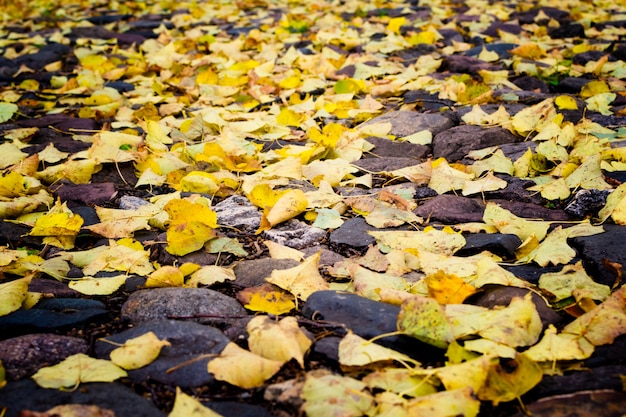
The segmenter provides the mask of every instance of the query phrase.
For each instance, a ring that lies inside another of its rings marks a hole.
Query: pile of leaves
[[[562,372],[626,331],[626,290],[593,282],[566,239],[603,233],[602,222],[626,224],[626,186],[607,182],[604,173],[626,170],[626,147],[618,147],[626,134],[622,127],[601,125],[585,117],[574,123],[563,115],[568,111],[589,111],[605,116],[624,115],[626,62],[608,59],[608,52],[626,33],[623,25],[609,24],[626,11],[607,1],[560,1],[584,30],[582,38],[551,38],[545,31],[560,24],[542,11],[516,35],[502,30],[492,37],[483,33],[495,20],[546,5],[525,0],[512,5],[476,0],[462,4],[422,1],[417,5],[403,2],[315,1],[194,2],[178,1],[117,2],[88,0],[59,3],[45,0],[15,3],[3,9],[0,42],[4,58],[14,61],[52,43],[71,46],[71,58],[48,63],[37,72],[25,65],[4,77],[0,89],[0,171],[0,218],[28,227],[44,247],[0,247],[0,315],[32,307],[43,295],[27,290],[33,277],[49,276],[86,295],[107,295],[119,292],[130,275],[146,277],[145,288],[210,286],[236,279],[231,262],[217,265],[188,263],[159,264],[152,255],[159,245],[176,258],[198,251],[226,254],[231,261],[248,257],[245,245],[219,225],[213,204],[232,195],[243,195],[263,213],[257,235],[295,218],[321,229],[336,230],[347,218],[360,216],[377,229],[408,225],[408,230],[370,232],[377,242],[365,255],[351,258],[321,272],[318,253],[306,258],[302,252],[267,241],[271,257],[297,259],[299,266],[271,273],[267,285],[239,295],[245,307],[260,314],[249,322],[246,346],[231,343],[207,367],[217,379],[245,389],[261,387],[290,360],[304,368],[311,342],[291,315],[317,290],[340,289],[401,307],[397,331],[446,351],[447,362],[428,367],[405,355],[348,333],[338,348],[343,373],[320,370],[302,371],[304,409],[308,416],[477,415],[482,402],[500,403],[519,399],[546,375]],[[372,149],[368,136],[428,145],[433,139],[429,130],[398,138],[391,135],[391,123],[363,123],[392,109],[415,109],[415,104],[403,103],[403,94],[418,89],[455,108],[471,107],[462,117],[462,123],[503,128],[537,145],[513,161],[496,147],[471,152],[472,164],[429,159],[398,170],[367,174],[352,164]],[[568,225],[521,218],[489,202],[482,222],[435,228],[412,212],[417,203],[408,191],[366,193],[373,185],[402,180],[443,193],[477,196],[508,186],[500,174],[533,180],[546,205],[560,206],[580,189],[613,191],[597,216]],[[108,361],[77,355],[32,376],[42,387],[69,388],[85,382],[115,380],[155,359],[166,342],[148,334],[119,347]],[[135,210],[97,205],[98,222],[90,225],[52,192],[56,183],[88,184],[101,170],[133,167],[136,177],[128,187],[152,195]],[[563,265],[561,271],[543,274],[536,287],[501,267],[502,259],[489,251],[468,257],[454,256],[465,244],[466,233],[508,233],[523,241],[512,262]],[[507,308],[489,309],[462,303],[486,285],[521,286],[573,315],[565,327],[544,329],[532,298],[515,298]],[[62,131],[84,147],[75,153],[62,152],[52,143],[39,152],[28,152],[39,127],[20,127],[20,121],[45,115],[62,115],[97,121],[98,131]],[[510,79],[526,74],[554,85],[566,77],[590,78],[579,94],[555,94],[511,115],[506,106],[523,102],[523,93]],[[108,34],[132,31],[134,19],[168,17],[140,42],[122,43],[120,36],[85,37],[97,16],[114,17],[104,26]],[[463,54],[478,40],[483,44],[477,59],[502,65],[500,70],[487,66],[475,75],[446,73],[441,67],[447,56]],[[170,415],[213,414],[180,390]],[[513,44],[506,59],[485,46],[495,41]],[[99,246],[77,245],[77,235],[108,239]],[[573,55],[595,51],[599,57],[583,65],[573,63]],[[146,229],[164,234],[164,242],[136,239]],[[405,50],[426,51],[409,63],[401,58]],[[348,198],[337,190],[349,186],[366,192]],[[449,41],[441,34],[452,28],[463,38]],[[83,269],[80,279],[68,277],[71,268]],[[493,104],[502,104],[495,113],[483,110]],[[422,280],[407,279],[407,274],[418,272]],[[458,13],[475,19],[456,20]]]

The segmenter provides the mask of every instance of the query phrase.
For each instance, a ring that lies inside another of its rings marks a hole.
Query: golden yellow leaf
[[[319,252],[308,257],[299,265],[292,268],[272,271],[271,276],[265,279],[269,282],[288,291],[304,301],[314,292],[329,289],[328,284],[324,279],[319,272],[319,260],[322,253]]]
[[[428,287],[428,296],[434,299],[441,304],[460,304],[469,296],[477,292],[477,290],[474,286],[470,285],[464,280],[453,274],[448,274],[443,271],[439,271],[435,273],[426,276],[425,280]]]
[[[95,359],[81,353],[71,356],[56,365],[48,367],[40,368],[32,377],[38,385],[44,388],[60,389],[67,388],[76,388],[80,383],[95,382],[111,382],[119,378],[127,376],[126,372],[108,360]]]
[[[176,387],[176,396],[172,410],[168,415],[168,417],[221,417],[221,415],[208,408],[203,406],[199,401],[181,391],[180,387]]]
[[[411,364],[418,367],[420,364],[408,356],[394,350],[366,340],[355,334],[349,331],[347,335],[343,337],[339,345],[339,363],[344,366],[363,366],[377,362],[399,361],[400,363]]]
[[[90,295],[110,295],[117,291],[125,282],[128,277],[127,275],[118,275],[114,277],[93,278],[95,277],[83,277],[77,280],[73,280],[68,283],[68,287],[83,294]]]
[[[214,228],[217,227],[217,216],[215,212],[205,205],[185,200],[171,200],[165,205],[164,209],[169,215],[170,221],[167,231],[167,237],[168,245],[165,249],[170,253],[176,255],[184,255],[195,251],[201,249],[208,240],[213,239],[216,235]]]
[[[20,308],[25,300],[28,292],[28,286],[31,280],[31,277],[24,277],[13,281],[2,283],[0,285],[0,298],[2,299],[2,303],[0,303],[0,317],[12,313]]]
[[[237,299],[249,310],[265,313],[277,315],[285,314],[291,311],[296,307],[295,303],[295,299],[293,295],[277,287],[270,284],[265,284],[260,286],[247,288],[241,291],[237,295]]]
[[[434,190],[439,194],[443,194],[449,191],[461,189],[468,180],[474,179],[474,174],[463,172],[450,166],[446,160],[442,158],[440,158],[432,163],[432,172],[428,186]]]
[[[218,283],[235,280],[236,278],[232,269],[221,267],[217,265],[208,265],[200,268],[193,272],[185,284],[186,287],[196,287],[200,284],[208,286]]]
[[[308,205],[306,197],[303,191],[298,189],[293,189],[287,191],[278,198],[273,206],[265,208],[261,222],[261,225],[257,233],[267,230],[276,225],[292,218],[305,211]]]
[[[126,238],[116,241],[110,241],[110,246],[102,246],[89,251],[77,252],[72,252],[71,255],[65,255],[74,263],[78,261],[83,269],[83,273],[88,276],[92,276],[101,271],[121,271],[142,276],[145,276],[154,271],[154,267],[150,261],[150,253],[144,249],[142,244],[131,239]]]
[[[176,266],[166,265],[159,268],[148,276],[144,285],[147,288],[172,287],[180,287],[184,285],[184,275]]]
[[[110,352],[110,360],[115,364],[126,370],[138,369],[151,363],[159,356],[162,347],[172,345],[166,340],[160,340],[152,331],[128,340],[121,346]]]
[[[257,316],[248,322],[247,329],[249,336],[248,341],[248,345],[251,352],[267,359],[284,362],[294,359],[304,368],[304,355],[308,350],[312,344],[311,340],[302,332],[295,317],[286,317],[278,321],[273,320],[266,316]],[[280,340],[280,344],[275,342]]]
[[[15,171],[11,171],[6,173],[0,177],[0,197],[6,197],[11,198],[34,194],[38,192],[42,189],[42,185],[36,178],[25,176]]]
[[[573,97],[565,95],[560,95],[555,98],[555,104],[559,109],[564,110],[577,110],[578,106],[576,101]]]
[[[510,50],[511,54],[524,58],[534,60],[544,57],[546,54],[545,50],[539,45],[536,43],[526,43]]]
[[[243,349],[231,342],[224,349],[219,356],[208,363],[208,372],[212,373],[216,379],[227,382],[241,388],[248,389],[262,386],[264,382],[278,372],[282,366],[284,362],[264,358]]]
[[[68,209],[66,203],[61,204],[58,200],[47,214],[37,219],[34,226],[29,234],[33,236],[45,236],[42,242],[65,249],[70,249],[74,247],[74,241],[84,222],[81,216],[74,213]]]

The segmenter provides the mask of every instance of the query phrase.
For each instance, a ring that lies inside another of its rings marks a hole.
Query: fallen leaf
[[[40,368],[32,377],[39,386],[43,388],[62,389],[72,389],[77,387],[80,383],[97,382],[111,382],[128,375],[125,371],[117,366],[110,361],[92,358],[84,354],[80,353],[68,357],[61,362],[53,366]]]
[[[173,407],[171,411],[168,415],[168,417],[187,417],[191,416],[198,417],[221,417],[221,415],[208,408],[203,406],[198,400],[186,394],[178,386],[176,389],[176,395]]]
[[[308,372],[306,377],[302,393],[302,397],[304,400],[304,409],[308,417],[326,417],[330,416],[357,417],[367,414],[371,414],[375,408],[374,398],[370,394],[366,392],[366,385],[362,382],[352,378],[343,376],[335,375],[323,372]]]
[[[414,337],[421,341],[443,349],[445,349],[454,339],[453,329],[446,316],[443,308],[438,302],[431,298],[418,296],[415,296],[402,303],[400,312],[397,319],[397,326],[399,331],[409,336]]]
[[[420,364],[407,355],[398,352],[394,350],[366,340],[355,334],[349,331],[347,335],[343,337],[339,345],[339,363],[344,366],[363,366],[379,362],[395,361],[406,364],[411,364],[418,367]]]
[[[161,340],[151,331],[140,336],[129,339],[121,346],[111,351],[110,356],[111,362],[126,370],[131,370],[143,367],[153,362],[159,355],[162,347],[172,345],[166,340]]]
[[[25,277],[0,284],[0,297],[3,301],[0,305],[0,317],[12,313],[20,308],[25,300],[28,292],[28,287],[32,277]]]
[[[261,286],[247,288],[237,293],[237,298],[242,305],[248,310],[277,315],[287,314],[295,308],[296,308],[295,299],[293,295],[271,284],[264,284]]]
[[[304,368],[304,355],[308,350],[312,344],[310,340],[302,331],[299,327],[297,320],[293,317],[286,317],[278,321],[274,321],[266,316],[257,316],[247,323],[247,330],[249,335],[248,344],[250,351],[255,354],[271,360],[286,362],[292,359],[296,359],[299,364]],[[275,342],[280,339],[280,343]]]
[[[321,253],[319,252],[308,257],[299,265],[292,268],[280,270],[273,270],[270,277],[266,278],[267,281],[290,292],[295,296],[305,301],[312,293],[316,291],[328,289],[328,284],[320,274],[318,266]]]
[[[264,382],[278,372],[285,361],[278,361],[264,358],[245,350],[231,342],[224,349],[219,356],[208,362],[208,372],[212,373],[216,379],[227,382],[241,388],[248,389],[262,386]]]
[[[543,372],[540,366],[535,362],[522,353],[517,355],[515,359],[503,359],[499,363],[491,365],[488,372],[486,382],[476,395],[482,400],[489,400],[496,406],[501,402],[506,402],[519,398],[534,387],[542,380]]]

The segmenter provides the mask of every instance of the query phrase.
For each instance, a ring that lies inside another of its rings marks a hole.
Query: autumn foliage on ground
[[[231,1],[65,2],[41,1],[14,3],[0,11],[4,26],[20,24],[35,34],[10,35],[0,28],[0,47],[8,59],[36,51],[47,42],[70,44],[66,34],[73,28],[91,26],[85,19],[106,10],[139,16],[172,12],[171,26],[161,25],[153,38],[123,48],[113,39],[77,39],[72,47],[78,65],[73,73],[63,73],[61,62],[48,63],[49,82],[27,79],[0,89],[0,122],[9,123],[27,116],[62,113],[103,122],[102,130],[65,132],[89,146],[71,155],[50,146],[32,156],[23,151],[38,127],[3,129],[0,147],[0,217],[30,227],[30,236],[41,237],[47,249],[0,247],[0,315],[35,306],[42,294],[27,291],[30,280],[39,275],[54,278],[85,295],[108,295],[120,290],[130,275],[145,277],[145,288],[210,286],[237,279],[231,265],[158,264],[149,255],[160,243],[170,255],[181,256],[201,250],[243,259],[248,255],[241,241],[226,236],[213,209],[214,202],[232,195],[243,195],[263,213],[258,235],[295,217],[323,230],[337,229],[348,217],[360,216],[380,231],[371,232],[377,243],[368,252],[320,272],[319,257],[266,241],[271,257],[297,259],[299,266],[271,273],[266,286],[243,291],[238,299],[257,315],[247,326],[249,337],[245,348],[231,342],[207,367],[217,379],[245,389],[261,387],[290,360],[302,367],[304,410],[308,416],[428,416],[478,415],[481,404],[514,401],[537,385],[545,374],[561,373],[626,331],[626,289],[594,283],[566,240],[604,232],[602,222],[626,224],[626,185],[608,184],[602,172],[626,170],[626,147],[615,146],[625,135],[623,128],[606,128],[583,117],[579,123],[564,120],[563,111],[581,109],[613,115],[612,102],[625,95],[626,62],[601,58],[584,66],[572,64],[572,54],[602,50],[626,31],[609,25],[602,32],[588,23],[609,20],[617,4],[606,2],[559,1],[586,29],[585,40],[551,39],[538,24],[525,25],[522,34],[499,33],[500,41],[514,43],[504,70],[480,70],[480,78],[467,75],[435,76],[444,56],[464,52],[474,45],[458,40],[444,47],[440,30],[449,25],[473,39],[497,17],[536,7],[540,2],[516,2],[516,6],[469,0],[464,12],[481,17],[464,25],[448,20],[459,7],[452,2],[420,1],[431,10],[430,20],[410,19],[406,3],[350,1]],[[372,149],[366,138],[375,136],[427,145],[433,140],[429,130],[398,139],[390,134],[391,123],[363,123],[392,109],[413,108],[398,98],[410,90],[423,90],[470,110],[461,118],[464,124],[501,127],[538,144],[515,160],[508,159],[497,147],[472,152],[470,165],[431,158],[392,172],[365,173],[352,164]],[[293,316],[312,293],[327,289],[351,291],[371,299],[401,306],[396,330],[445,351],[446,362],[431,366],[348,332],[338,347],[343,373],[307,369],[306,354],[312,343]],[[341,186],[369,190],[374,184],[400,179],[444,193],[478,196],[507,186],[500,174],[532,179],[547,205],[558,205],[580,189],[612,190],[598,217],[555,228],[549,221],[521,218],[494,204],[487,204],[482,222],[436,228],[412,212],[416,205],[410,194],[385,192],[346,197],[337,191]],[[49,191],[59,180],[86,185],[104,166],[133,163],[139,189],[162,190],[133,210],[96,206],[99,223],[89,225]],[[70,389],[87,382],[115,380],[155,359],[166,342],[149,333],[115,348],[108,361],[77,354],[32,376],[41,387]],[[561,271],[543,274],[536,287],[503,268],[499,256],[486,251],[463,259],[454,254],[466,244],[464,233],[508,233],[521,238],[514,262],[562,266]],[[510,115],[504,106],[489,114],[480,105],[517,102],[516,88],[508,78],[524,73],[555,83],[565,75],[591,78],[579,95],[556,95]],[[516,298],[505,308],[491,309],[462,303],[486,285],[514,286],[531,290],[557,309],[572,313],[565,327],[544,329],[532,297]],[[179,390],[171,416],[216,415]],[[436,46],[409,66],[392,57],[395,52],[422,45]],[[88,233],[108,239],[108,245],[76,248],[77,235]],[[164,242],[135,240],[134,234],[147,229],[164,232]],[[485,62],[503,61],[498,54],[484,48],[477,57]],[[234,35],[220,29],[225,23],[252,28]],[[123,93],[106,84],[119,80],[134,86]],[[83,269],[82,279],[67,278],[72,266]],[[36,92],[38,99],[22,100],[26,92]],[[420,273],[422,280],[406,279],[407,273]],[[496,97],[493,92],[504,87],[511,92]],[[502,367],[507,360],[515,363],[515,371]],[[408,224],[406,230],[381,230]],[[22,49],[11,48],[17,35]],[[281,147],[264,146],[280,140]]]

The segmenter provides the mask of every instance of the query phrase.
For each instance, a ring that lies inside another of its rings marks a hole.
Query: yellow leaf
[[[520,397],[531,389],[541,381],[543,372],[539,365],[523,354],[518,354],[515,359],[510,359],[502,360],[501,363],[493,364],[489,369],[486,382],[482,388],[477,394],[481,400],[488,400],[492,401],[494,405],[504,402],[510,401]]]
[[[508,182],[497,177],[491,172],[482,178],[470,181],[465,182],[462,187],[462,195],[465,196],[487,192],[507,188]]]
[[[553,104],[553,99],[548,99],[531,106],[527,107],[515,114],[512,118],[512,129],[521,135],[526,136],[532,132],[542,130],[543,125],[548,124],[557,116],[557,114]]]
[[[546,54],[545,50],[539,45],[535,43],[525,43],[509,51],[512,54],[527,59],[536,60],[545,56]]]
[[[176,396],[172,410],[168,415],[168,417],[221,417],[221,415],[208,408],[203,406],[199,401],[181,391],[180,387],[176,387]]]
[[[175,266],[166,265],[161,267],[149,275],[144,285],[147,288],[172,287],[180,287],[184,285],[184,274]]]
[[[420,364],[406,355],[372,342],[370,342],[349,331],[347,335],[343,337],[339,345],[339,363],[344,366],[363,366],[377,362],[396,361],[407,364],[412,364],[419,367]]]
[[[81,257],[88,260],[83,266],[83,274],[90,276],[94,275],[100,271],[121,271],[142,276],[146,276],[155,270],[150,260],[150,253],[144,250],[143,246],[138,242],[128,239],[121,239],[116,242],[112,240],[110,246],[103,246],[96,250],[80,252],[73,252],[70,257],[78,262]]]
[[[227,382],[241,388],[248,389],[262,386],[264,382],[278,372],[282,366],[284,362],[267,359],[252,353],[243,349],[231,342],[224,349],[219,356],[208,363],[208,372],[212,373],[216,379]]]
[[[471,388],[467,387],[461,389],[449,390],[409,400],[406,406],[407,414],[411,416],[446,417],[456,416],[473,417],[477,416],[480,406],[480,402],[475,397]]]
[[[155,214],[159,209],[149,205],[140,207],[136,210],[126,210],[106,208],[96,206],[95,210],[101,222],[85,228],[106,238],[120,238],[131,237],[135,231],[142,230],[148,230],[150,227],[148,223],[151,216]]]
[[[465,182],[474,178],[474,174],[463,172],[450,166],[446,160],[441,158],[433,162],[431,178],[428,186],[434,190],[439,194],[443,194],[449,191],[461,189],[464,186]]]
[[[548,362],[574,360],[583,360],[589,358],[594,351],[594,345],[584,338],[583,336],[569,333],[561,333],[557,334],[557,330],[553,325],[549,325],[540,341],[535,345],[526,350],[524,354],[530,359],[537,362]]]
[[[127,376],[126,372],[108,360],[95,359],[81,353],[70,356],[56,365],[48,367],[40,368],[32,377],[38,385],[44,388],[60,389],[67,388],[76,388],[80,383],[97,382],[111,382],[119,378]]]
[[[263,242],[268,249],[271,258],[276,259],[291,259],[295,260],[299,262],[304,258],[305,254],[299,250],[285,246],[269,240]]]
[[[89,158],[97,163],[112,162],[123,162],[134,161],[138,159],[138,147],[143,141],[140,136],[120,132],[102,131],[95,134],[93,140],[92,145],[88,151]]]
[[[372,231],[368,233],[376,239],[378,243],[389,247],[393,249],[398,249],[405,250],[410,248],[428,252],[446,255],[451,255],[467,244],[462,234],[429,228],[426,228],[422,231]]]
[[[352,378],[327,373],[324,371],[315,371],[307,373],[301,397],[305,400],[304,409],[308,417],[326,417],[333,416],[356,417],[373,414],[375,407],[375,403],[373,398],[366,390],[366,385],[362,382]]]
[[[127,275],[120,275],[113,277],[96,278],[92,277],[84,277],[77,280],[70,281],[68,284],[69,288],[86,295],[110,295],[117,291],[125,282],[128,277]]]
[[[564,327],[561,332],[578,335],[584,338],[595,346],[598,346],[612,343],[616,337],[626,333],[626,287],[622,287],[613,293],[610,297],[597,307],[579,317]]]
[[[474,306],[458,305],[447,305],[445,311],[449,323],[451,323],[453,333],[456,338],[477,334],[484,338],[512,347],[529,346],[533,344],[539,339],[542,329],[542,323],[538,313],[529,293],[525,298],[514,297],[508,306],[500,309],[486,310],[478,309]]]
[[[397,321],[397,326],[399,331],[424,342],[440,348],[445,349],[454,339],[452,328],[441,305],[435,300],[428,297],[415,296],[403,302]]]
[[[200,284],[208,286],[218,283],[226,282],[227,280],[232,281],[236,279],[233,270],[230,268],[226,268],[215,265],[208,265],[200,268],[192,273],[185,285],[187,287],[196,287]]]
[[[265,279],[269,282],[288,291],[304,301],[314,292],[329,289],[328,284],[324,279],[319,272],[319,260],[322,253],[319,252],[308,257],[299,265],[292,268],[272,271],[271,276]]]
[[[602,94],[610,92],[610,87],[605,81],[601,80],[593,80],[585,84],[581,89],[580,96],[583,98],[588,98],[593,96]]]
[[[276,121],[280,124],[286,126],[290,126],[299,127],[303,119],[303,116],[288,108],[283,108],[277,117]]]
[[[559,109],[564,110],[577,110],[578,106],[576,101],[573,97],[565,95],[559,95],[561,96],[557,96],[555,100],[555,104]]]
[[[540,278],[538,284],[539,288],[547,291],[555,297],[555,301],[559,301],[572,296],[575,292],[578,300],[583,297],[590,298],[594,300],[603,301],[609,296],[611,290],[609,286],[596,283],[586,272],[582,264],[582,260],[573,265],[565,265],[561,271],[550,273],[543,273]]]
[[[295,317],[286,317],[278,321],[273,320],[266,316],[257,316],[248,322],[247,329],[249,336],[248,341],[248,345],[251,352],[267,359],[284,362],[294,359],[304,368],[304,355],[308,350],[312,344],[311,340],[302,332]],[[280,344],[275,342],[280,340]]]
[[[580,187],[586,189],[596,189],[603,190],[613,188],[604,180],[604,176],[601,170],[600,166],[602,158],[601,154],[595,154],[590,156],[573,172],[565,178],[566,184],[571,188],[575,188]]]
[[[122,368],[128,370],[138,369],[151,363],[159,356],[162,347],[172,345],[166,340],[161,340],[151,331],[140,336],[129,339],[121,346],[111,351],[110,356],[111,361]]]
[[[66,207],[66,203],[61,204],[59,200],[47,214],[37,219],[34,226],[29,234],[33,236],[45,236],[42,242],[65,249],[70,249],[74,247],[75,238],[83,225],[83,221],[82,217],[74,213]]]
[[[13,165],[17,164],[27,157],[28,155],[20,150],[20,149],[12,143],[6,142],[1,144],[0,145],[0,155],[2,155],[2,159],[0,162],[0,169],[4,169]]]
[[[0,317],[12,313],[20,308],[25,300],[28,292],[28,286],[31,280],[31,277],[26,277],[0,284],[0,299],[2,299],[2,303],[0,303]]]
[[[531,236],[535,236],[539,241],[543,240],[550,225],[549,222],[541,221],[527,220],[519,217],[494,203],[487,203],[483,216],[483,220],[486,224],[495,226],[500,233],[509,234],[514,234],[524,241]]]
[[[402,16],[401,17],[391,18],[387,26],[387,30],[388,30],[396,34],[400,34],[400,28],[407,23],[407,21],[406,17]]]
[[[608,197],[604,207],[599,212],[598,216],[602,222],[606,221],[610,216],[614,221],[616,223],[622,225],[626,225],[626,183],[625,183],[618,186]]]
[[[494,356],[482,356],[457,364],[449,364],[443,367],[436,368],[434,372],[444,385],[447,390],[463,389],[467,387],[471,388],[474,392],[478,392],[483,386],[487,378],[488,371],[494,360]]]
[[[460,304],[469,296],[477,292],[476,288],[468,284],[462,279],[453,274],[448,274],[442,271],[439,271],[434,274],[430,274],[425,278],[428,289],[428,296],[434,299],[441,304]]]
[[[303,176],[317,186],[323,181],[327,182],[332,187],[339,185],[342,180],[350,174],[358,172],[358,168],[355,167],[347,161],[343,159],[328,159],[323,161],[317,160],[303,166],[302,171]]]
[[[364,377],[362,381],[368,385],[372,389],[380,389],[394,393],[416,397],[432,394],[438,391],[430,382],[433,379],[428,377],[431,375],[422,376],[416,373],[416,369],[398,368],[392,368],[386,367],[378,371],[373,372]],[[380,407],[380,400],[378,402]]]
[[[548,200],[563,200],[569,197],[571,193],[570,188],[562,177],[560,177],[555,179],[551,179],[545,183],[541,183],[531,187],[528,187],[528,190],[533,191],[539,191],[542,197]]]
[[[281,195],[272,207],[266,207],[263,216],[260,227],[257,233],[259,233],[264,230],[267,230],[276,225],[292,218],[298,215],[306,210],[308,203],[305,195],[303,191],[298,189],[291,189]]]
[[[237,298],[248,310],[277,315],[285,314],[293,310],[296,306],[294,300],[294,296],[270,284],[265,284],[261,286],[247,288],[237,293]]]
[[[184,255],[193,252],[202,248],[206,242],[216,236],[214,229],[217,225],[217,216],[215,212],[205,205],[198,203],[193,203],[187,200],[171,200],[165,205],[164,209],[169,215],[170,221],[167,231],[167,237],[168,245],[165,249],[170,253],[176,255]]]
[[[567,239],[571,237],[592,235],[604,232],[602,226],[596,227],[583,223],[565,229],[559,226],[548,235],[542,243],[528,251],[523,247],[518,248],[518,262],[528,262],[533,261],[540,265],[546,267],[550,262],[554,265],[562,264],[566,264],[576,256],[576,252],[567,244]]]

